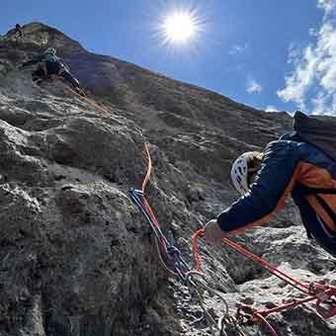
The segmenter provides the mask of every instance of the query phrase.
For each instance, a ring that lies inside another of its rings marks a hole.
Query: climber
[[[49,48],[42,54],[33,59],[22,64],[19,68],[20,69],[31,65],[38,64],[37,68],[32,74],[32,79],[38,86],[45,80],[51,80],[55,77],[63,78],[72,85],[76,92],[82,95],[85,95],[83,90],[80,86],[79,82],[70,72],[69,68],[64,61],[57,57],[55,48]]]
[[[294,128],[296,132],[285,135],[278,140],[269,143],[262,153],[258,152],[248,152],[241,155],[234,161],[231,171],[231,178],[234,187],[242,196],[215,219],[210,220],[204,227],[204,239],[210,243],[218,243],[224,236],[243,231],[247,228],[264,223],[274,211],[283,207],[285,200],[290,194],[300,211],[302,221],[310,238],[314,238],[323,248],[336,257],[336,145],[334,140],[336,135],[336,122],[329,120],[323,122],[319,119],[307,117],[302,112],[296,112],[294,119]]]
[[[23,37],[23,32],[22,28],[20,24],[16,24],[15,27],[14,35],[16,39],[18,38],[22,39]]]

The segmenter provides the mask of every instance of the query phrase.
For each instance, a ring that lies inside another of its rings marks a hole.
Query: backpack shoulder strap
[[[336,226],[336,215],[335,211],[333,211],[324,199],[318,195],[315,195],[316,198],[319,203],[327,213],[329,216],[333,221]]]
[[[329,188],[309,187],[302,185],[299,186],[300,191],[301,191],[305,194],[336,194],[336,188]]]
[[[336,229],[336,212],[330,206],[321,196],[321,194],[325,194],[336,195],[336,188],[321,188],[305,187],[307,186],[300,185],[299,187],[298,185],[299,192],[303,194],[304,195],[313,195],[316,199],[320,205],[325,211],[334,223]],[[308,237],[311,232],[309,232],[309,229],[307,229]]]

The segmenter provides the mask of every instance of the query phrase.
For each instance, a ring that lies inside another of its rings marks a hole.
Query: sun
[[[176,11],[171,13],[163,18],[160,29],[164,44],[185,44],[191,42],[196,36],[200,30],[200,26],[199,19],[193,11],[183,10],[185,11]]]
[[[209,35],[209,31],[210,17],[204,7],[192,5],[194,6],[180,7],[175,6],[171,7],[162,6],[152,17],[152,28],[153,36],[160,44],[163,47],[169,52],[177,53],[181,52],[186,53],[198,53],[204,45],[206,40]]]
[[[166,17],[163,23],[163,28],[165,35],[166,39],[171,42],[180,43],[185,42],[191,39],[194,35],[196,31],[196,23],[194,19],[190,13],[182,12],[173,13]]]

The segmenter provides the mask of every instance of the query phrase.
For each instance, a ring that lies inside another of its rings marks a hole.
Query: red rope
[[[273,308],[259,311],[255,311],[249,306],[241,306],[239,310],[243,310],[250,315],[252,319],[257,320],[266,327],[273,336],[279,336],[266,319],[266,317],[270,314],[290,309],[303,304],[316,300],[316,310],[321,316],[327,319],[336,315],[336,304],[333,300],[333,304],[327,309],[322,308],[320,305],[336,294],[336,287],[328,286],[317,284],[313,288],[309,285],[303,283],[291,276],[281,271],[263,258],[254,254],[239,244],[226,237],[222,241],[228,246],[249,259],[254,261],[267,270],[290,285],[309,295],[309,297],[294,300],[289,303],[280,305]],[[199,272],[201,271],[201,260],[198,239],[204,235],[204,229],[199,229],[192,235],[192,250],[195,270]]]
[[[336,315],[336,307],[333,306],[326,310],[320,305],[333,296],[336,295],[336,287],[328,287],[321,285],[317,285],[314,287],[315,291],[312,291],[311,286],[303,283],[291,276],[281,271],[263,258],[256,255],[244,247],[228,238],[224,237],[222,240],[226,245],[249,259],[254,261],[262,267],[290,285],[307,294],[310,294],[309,297],[302,299],[295,300],[289,303],[280,305],[273,308],[260,311],[256,311],[246,305],[246,312],[251,316],[252,320],[258,321],[270,332],[272,336],[279,336],[266,319],[269,314],[292,308],[302,304],[316,300],[316,308],[319,313],[327,318]],[[201,259],[198,239],[204,236],[204,229],[199,229],[192,235],[192,251],[194,263],[194,268],[196,272],[201,272]],[[145,144],[145,150],[148,164],[146,174],[143,180],[141,191],[144,195],[145,190],[150,178],[153,169],[152,162],[147,144]],[[160,229],[160,225],[151,207],[144,196],[143,200],[143,204],[146,211],[150,217],[152,222],[159,231]],[[167,242],[164,236],[160,239],[163,246],[167,251]]]
[[[201,260],[199,248],[198,239],[204,235],[204,230],[202,229],[200,229],[195,232],[194,233],[192,237],[192,251],[194,263],[194,267],[197,272],[201,272]]]
[[[291,276],[281,271],[276,267],[271,264],[263,258],[256,255],[251,252],[239,244],[233,241],[226,237],[222,239],[224,243],[241,254],[254,261],[267,270],[282,280],[296,288],[306,294],[309,294],[309,285],[303,283]]]
[[[257,312],[255,312],[254,315],[256,319],[260,321],[260,323],[264,325],[271,334],[273,336],[279,336],[278,334],[268,321],[259,313]]]
[[[306,294],[310,294],[309,285],[303,283],[291,276],[281,271],[276,267],[272,265],[267,261],[263,258],[256,255],[251,252],[244,247],[226,237],[222,239],[225,244],[241,254],[246,257],[254,261],[264,268],[266,269],[279,278],[289,284]],[[196,270],[200,272],[201,266],[201,261],[198,244],[198,239],[204,234],[204,230],[200,229],[193,234],[192,241],[192,247],[195,265],[197,266]]]
[[[151,176],[153,168],[152,162],[149,150],[148,145],[149,144],[145,143],[145,152],[147,159],[147,170],[144,178],[142,184],[141,190],[144,195],[145,191],[145,190]],[[159,222],[156,217],[153,211],[146,198],[144,196],[143,198],[143,203],[144,207],[151,219],[156,228],[161,229],[160,226]],[[160,241],[162,246],[164,247],[165,252],[167,252],[167,247],[168,241],[164,238],[166,237],[161,237]]]
[[[317,296],[311,296],[313,297],[309,297],[302,299],[296,299],[289,303],[280,305],[276,307],[269,309],[262,310],[258,311],[259,314],[265,317],[273,313],[281,312],[281,311],[290,309],[303,304],[306,303],[313,301],[317,299]]]

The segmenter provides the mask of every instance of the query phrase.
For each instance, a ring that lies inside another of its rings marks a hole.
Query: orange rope
[[[197,272],[201,272],[201,259],[198,241],[198,239],[204,235],[204,229],[200,229],[195,232],[194,233],[192,237],[192,252],[194,263],[194,267]]]
[[[319,285],[315,285],[315,293],[312,293],[311,285],[308,285],[303,283],[291,276],[281,271],[276,267],[272,265],[263,258],[254,254],[239,244],[224,236],[223,242],[230,247],[244,256],[254,261],[267,270],[285,282],[310,296],[303,299],[295,300],[289,303],[280,305],[270,309],[259,311],[255,311],[249,306],[241,306],[239,310],[245,310],[253,319],[257,320],[266,327],[273,336],[279,336],[266,319],[267,315],[289,309],[303,304],[309,302],[316,300],[316,310],[321,316],[327,319],[336,315],[336,303],[334,299],[331,307],[324,311],[321,307],[321,303],[329,299],[336,294],[336,287]],[[195,270],[199,272],[201,271],[201,260],[198,239],[204,235],[204,229],[199,229],[192,235],[192,250]]]
[[[152,167],[152,162],[148,147],[148,146],[147,142],[145,145],[145,149],[147,157],[148,163],[147,171],[142,184],[142,188],[141,189],[144,194],[145,190],[145,189],[152,173],[153,165]]]
[[[93,105],[98,109],[102,111],[107,114],[111,114],[112,113],[107,110],[98,105],[98,104],[91,99],[87,97],[85,97],[81,95],[77,92],[68,86],[67,87],[71,92],[75,94],[82,99],[83,99],[92,105]]]

